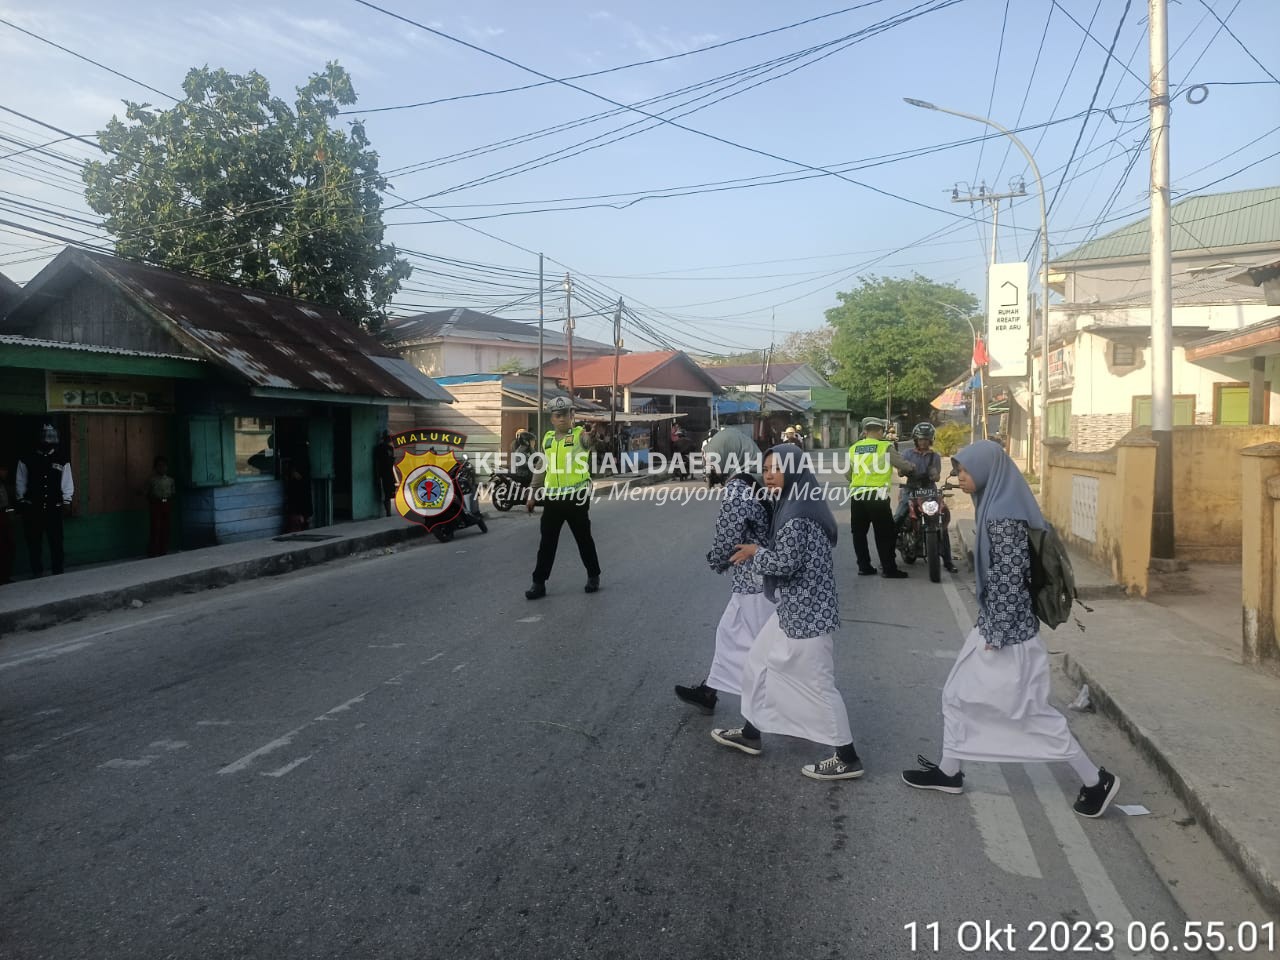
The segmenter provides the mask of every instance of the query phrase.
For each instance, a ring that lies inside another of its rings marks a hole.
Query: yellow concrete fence
[[[1132,595],[1145,596],[1148,592],[1156,444],[1148,438],[1129,436],[1108,451],[1097,453],[1078,453],[1067,450],[1067,440],[1050,439],[1040,501],[1046,516],[1068,544],[1111,572],[1111,577]]]
[[[1277,626],[1280,622],[1280,441],[1253,446],[1241,451],[1242,560],[1243,658],[1246,663],[1280,663],[1280,650],[1277,639]]]

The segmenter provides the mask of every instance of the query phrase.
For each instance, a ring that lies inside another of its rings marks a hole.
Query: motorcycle
[[[452,521],[447,524],[434,527],[432,532],[440,542],[450,542],[458,530],[472,526],[479,526],[481,533],[487,533],[487,526],[479,509],[478,498],[478,482],[474,467],[464,454],[452,472],[454,480],[462,497],[462,509]]]
[[[514,505],[522,504],[526,501],[530,490],[527,479],[511,473],[499,472],[492,475],[490,483],[490,493],[493,507],[500,512],[508,512]]]
[[[897,546],[906,564],[913,565],[917,557],[925,556],[930,581],[936,583],[941,581],[942,554],[944,529],[949,522],[949,510],[945,501],[952,486],[946,483],[940,490],[936,485],[930,484],[926,486],[909,486],[904,494],[908,499],[908,511],[898,532]]]

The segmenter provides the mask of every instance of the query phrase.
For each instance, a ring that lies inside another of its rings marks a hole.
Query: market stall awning
[[[964,396],[964,392],[959,386],[946,389],[930,403],[932,407],[939,410],[953,410],[962,409],[966,406]]]
[[[625,423],[646,423],[677,419],[687,416],[687,413],[627,413],[619,411],[612,415],[616,422]],[[579,421],[604,422],[609,422],[611,418],[610,411],[577,412],[574,418]]]

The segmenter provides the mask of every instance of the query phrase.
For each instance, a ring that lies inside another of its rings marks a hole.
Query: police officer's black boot
[[[545,582],[535,580],[529,589],[524,592],[527,599],[532,600],[544,597],[546,596]]]

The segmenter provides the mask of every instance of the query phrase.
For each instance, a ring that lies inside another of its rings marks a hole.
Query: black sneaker
[[[1076,813],[1088,818],[1098,818],[1102,816],[1118,791],[1120,784],[1120,779],[1103,768],[1099,768],[1099,782],[1093,786],[1082,786],[1073,807]]]
[[[593,593],[599,590],[599,576],[588,577],[588,580],[584,588],[584,592],[589,593]]]
[[[855,779],[863,776],[864,769],[860,759],[847,763],[839,758],[838,754],[813,764],[804,765],[801,769],[802,774],[807,777],[818,780],[830,780]]]
[[[757,756],[762,753],[761,742],[760,738],[752,739],[744,737],[742,728],[732,728],[728,729],[712,729],[711,734],[712,739],[725,746],[734,748],[753,756]]]
[[[898,569],[886,571],[881,575],[884,579],[904,579],[909,577],[908,572]]]
[[[538,599],[546,596],[546,590],[544,582],[534,581],[529,589],[525,591],[526,598],[530,600]]]
[[[713,713],[717,702],[717,692],[703,683],[693,687],[676,685],[674,689],[677,697],[681,700],[697,707],[705,714],[709,715]]]
[[[937,765],[922,756],[918,756],[917,761],[922,769],[903,771],[902,781],[915,789],[934,790],[950,794],[961,794],[963,790],[963,782],[964,776],[962,772],[949,776],[943,773]]]

